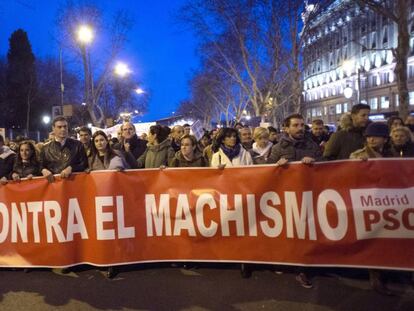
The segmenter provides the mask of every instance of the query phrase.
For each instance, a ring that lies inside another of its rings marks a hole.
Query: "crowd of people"
[[[31,179],[35,176],[44,176],[52,183],[56,174],[65,179],[74,172],[89,172],[95,170],[116,170],[176,167],[215,167],[222,169],[233,166],[272,164],[284,166],[293,161],[300,161],[307,165],[317,161],[325,161],[354,158],[365,160],[369,158],[388,157],[414,157],[413,133],[414,129],[414,116],[410,115],[406,120],[392,116],[387,123],[369,121],[370,105],[358,104],[353,106],[351,113],[342,115],[337,131],[333,132],[319,119],[313,120],[311,126],[306,125],[302,114],[292,114],[285,119],[281,130],[270,127],[257,127],[252,129],[239,123],[232,127],[226,127],[208,131],[198,140],[193,136],[189,125],[169,127],[160,125],[151,126],[148,133],[138,136],[134,124],[130,122],[123,123],[116,137],[109,137],[102,131],[97,131],[92,135],[90,128],[82,127],[78,130],[76,139],[69,136],[68,122],[62,115],[54,119],[49,139],[46,143],[38,143],[20,137],[15,141],[9,141],[0,136],[0,183],[5,184],[11,180],[17,181],[23,178]],[[373,269],[370,273],[372,286],[380,292],[389,293],[382,280],[382,273]],[[298,272],[297,280],[305,287],[312,287],[305,268]],[[248,266],[242,265],[242,274],[247,277],[250,272]]]

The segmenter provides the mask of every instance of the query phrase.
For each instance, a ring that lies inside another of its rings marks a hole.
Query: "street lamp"
[[[353,89],[349,86],[347,86],[344,90],[344,94],[345,98],[350,99],[353,95]]]
[[[43,115],[42,121],[45,125],[49,124],[51,120],[50,116],[46,115],[44,117]]]
[[[115,65],[114,71],[117,76],[124,77],[130,73],[131,73],[131,71],[128,66],[125,63],[119,62]]]
[[[86,44],[90,43],[93,39],[94,36],[93,31],[91,27],[87,25],[81,25],[78,29],[77,33],[77,37],[78,41],[84,44]]]
[[[143,89],[138,87],[138,88],[135,89],[135,92],[139,95],[146,93],[145,92]]]

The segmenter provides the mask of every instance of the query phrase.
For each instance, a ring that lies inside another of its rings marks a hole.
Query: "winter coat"
[[[355,128],[353,125],[352,120],[349,120],[350,116],[346,115],[348,116],[342,120],[341,126],[341,130],[338,131],[332,134],[325,147],[323,155],[325,159],[330,160],[349,159],[351,153],[364,147],[365,141],[364,132],[365,128]]]
[[[85,170],[87,166],[87,159],[86,155],[85,150],[82,143],[76,140],[70,138],[66,138],[65,144],[62,146],[60,142],[53,140],[45,144],[41,151],[40,156],[41,169],[47,169],[54,174],[59,174],[63,170],[69,166],[73,167],[72,168],[72,172],[81,172]]]
[[[137,161],[137,159],[143,155],[146,150],[147,146],[147,141],[141,139],[135,134],[127,141],[130,145],[130,151],[126,152],[123,142],[118,143],[113,146],[113,149],[121,151],[127,163],[130,168],[138,168]]]
[[[242,147],[241,146],[239,155],[231,160],[230,160],[220,147],[219,151],[214,153],[212,157],[211,163],[210,167],[216,167],[220,165],[224,164],[228,167],[235,166],[239,166],[252,165],[253,161],[249,152]]]
[[[273,144],[269,141],[267,145],[264,149],[259,149],[257,145],[257,143],[253,143],[252,149],[249,150],[250,153],[254,164],[266,164],[269,157],[271,153],[271,151]]]
[[[396,146],[391,143],[392,144],[388,147],[389,152],[390,152],[392,157],[414,157],[414,143],[410,141],[407,142],[407,143],[402,146]]]
[[[146,150],[142,156],[137,160],[138,168],[158,168],[163,165],[168,166],[168,157],[171,152],[170,150],[171,146],[171,141],[167,139],[157,145],[148,144]]]
[[[129,165],[127,164],[125,159],[120,151],[114,151],[114,154],[110,157],[107,152],[104,156],[104,160],[102,161],[100,157],[96,154],[95,155],[91,155],[88,159],[88,167],[91,171],[96,170],[114,170],[125,169],[129,168]]]
[[[42,174],[41,175],[40,163],[19,162],[16,160],[13,166],[13,170],[12,173],[14,173],[18,174],[20,178],[25,178],[29,176],[30,175],[37,176],[41,176]]]
[[[375,158],[390,157],[392,156],[389,151],[390,150],[385,149],[380,153],[371,148],[367,146],[365,146],[365,147],[355,151],[350,155],[350,159],[362,159]]]
[[[12,151],[9,147],[5,146],[2,146],[0,152],[1,150],[0,157],[0,178],[4,177],[9,178],[13,169],[13,166],[16,155],[14,151]]]
[[[192,161],[187,161],[189,160],[185,159],[181,152],[181,151],[176,152],[174,157],[173,158],[169,160],[169,167],[208,167],[208,161],[201,153],[196,150],[194,157]]]
[[[290,162],[295,161],[301,161],[305,157],[309,157],[313,158],[317,161],[322,161],[322,153],[319,146],[308,136],[306,136],[300,140],[296,140],[291,138],[286,134],[284,134],[278,143],[272,147],[271,153],[268,159],[267,163],[272,164],[276,163],[279,159],[284,158]]]

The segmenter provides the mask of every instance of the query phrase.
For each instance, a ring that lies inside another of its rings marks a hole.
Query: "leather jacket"
[[[41,176],[40,164],[38,162],[36,163],[20,162],[15,161],[13,168],[13,173],[14,173],[18,174],[20,178],[25,178],[30,175],[37,176]]]
[[[67,138],[63,146],[58,142],[54,140],[44,145],[44,146],[40,154],[41,169],[46,168],[54,174],[59,174],[63,170],[69,166],[73,167],[72,168],[72,172],[80,172],[84,171],[87,167],[87,159],[86,155],[85,150],[81,142],[70,138]]]

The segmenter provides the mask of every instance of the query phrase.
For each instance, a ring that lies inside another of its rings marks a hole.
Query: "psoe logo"
[[[356,234],[358,240],[376,238],[409,238],[414,239],[414,187],[411,188],[397,189],[371,188],[367,189],[351,189],[350,192],[355,219]]]

